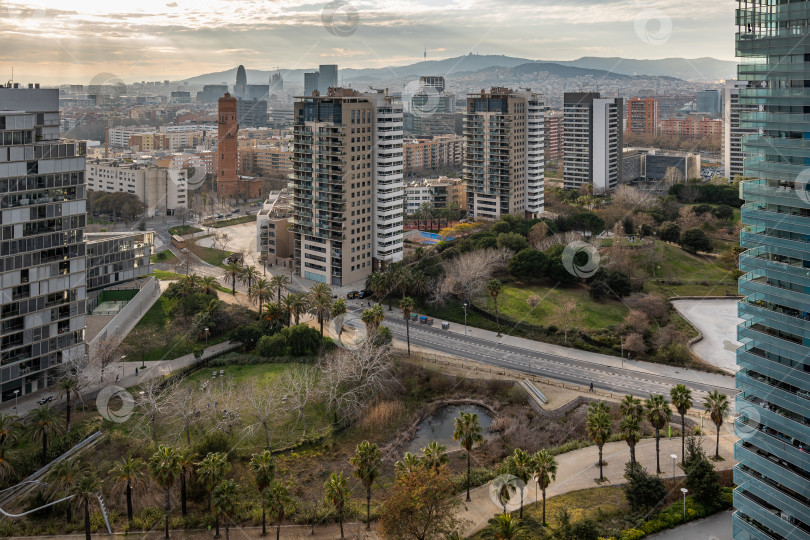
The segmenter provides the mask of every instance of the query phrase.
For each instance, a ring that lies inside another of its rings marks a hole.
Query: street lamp
[[[121,355],[120,360],[120,361],[122,364],[121,369],[122,367],[122,378],[125,374],[125,367],[123,363],[125,361],[126,357],[126,355]]]
[[[15,405],[14,409],[18,412],[18,396],[20,392],[19,388],[14,390],[15,400]]]
[[[206,343],[206,348],[207,346],[209,332],[209,328],[207,326],[204,330]]]
[[[467,305],[469,305],[465,302],[463,305],[464,312],[464,316],[465,336],[467,335]]]
[[[677,455],[675,454],[671,454],[672,461],[673,465],[673,479],[675,478],[676,466]]]
[[[681,488],[681,492],[683,493],[683,516],[685,520],[686,514],[686,509],[685,502],[686,495],[688,492],[689,491],[685,488]]]

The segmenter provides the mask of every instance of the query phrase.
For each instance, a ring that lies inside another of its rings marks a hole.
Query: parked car
[[[48,396],[44,397],[39,400],[39,405],[43,405],[51,402],[54,398],[53,394]]]
[[[347,299],[358,299],[360,292],[355,290],[348,293],[347,294]]]
[[[360,299],[364,299],[371,296],[372,295],[371,291],[370,291],[366,289],[359,293],[359,297]]]
[[[220,219],[224,217],[223,214],[219,213],[217,215],[216,213],[216,218]]]

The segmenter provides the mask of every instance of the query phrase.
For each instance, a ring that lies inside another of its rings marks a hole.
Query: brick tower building
[[[237,137],[239,128],[237,120],[237,99],[225,92],[225,96],[218,99],[218,149],[217,194],[220,199],[236,195],[238,191],[239,178],[238,171],[238,150]]]

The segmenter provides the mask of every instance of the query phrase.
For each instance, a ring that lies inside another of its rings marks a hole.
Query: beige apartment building
[[[438,171],[444,168],[454,168],[461,167],[463,155],[463,137],[456,135],[440,135],[427,139],[411,139],[403,143],[403,155],[404,175],[409,175],[425,171]]]
[[[294,108],[293,205],[294,261],[296,273],[304,278],[337,286],[363,281],[370,273],[402,259],[403,219],[402,151],[403,115],[400,99],[381,91],[365,93],[343,88],[330,88],[326,94],[300,97]]]

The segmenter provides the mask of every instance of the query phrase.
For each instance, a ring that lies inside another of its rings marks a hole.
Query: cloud
[[[33,0],[27,4],[0,4],[0,42],[3,46],[0,68],[9,71],[12,58],[17,73],[21,71],[44,83],[90,78],[103,67],[117,72],[127,81],[150,77],[176,79],[228,68],[243,62],[249,68],[266,69],[270,67],[309,68],[328,58],[344,67],[377,67],[421,60],[425,46],[433,58],[461,55],[470,52],[510,55],[532,59],[571,59],[586,55],[619,56],[645,58],[712,56],[733,59],[733,7],[728,3],[684,0],[674,7],[669,0],[404,0],[351,0],[359,15],[359,26],[349,38],[327,33],[319,15],[326,1],[306,0],[172,0],[144,0],[128,5],[98,0],[74,0],[66,10],[60,0]],[[640,40],[633,23],[645,9],[662,11],[672,20],[672,33],[666,43],[654,47]]]

